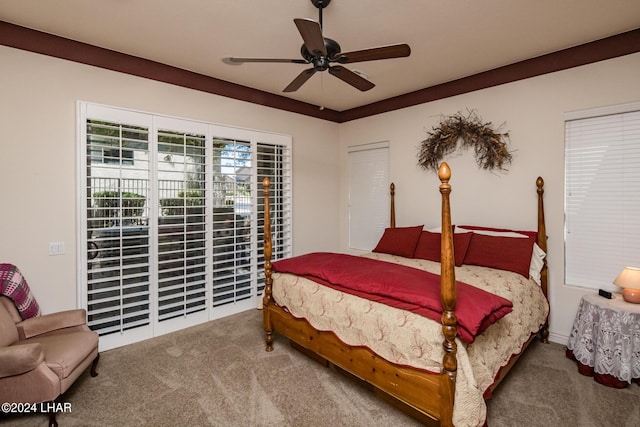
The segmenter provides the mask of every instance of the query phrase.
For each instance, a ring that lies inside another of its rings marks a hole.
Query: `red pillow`
[[[413,257],[437,262],[441,262],[441,234],[423,231],[421,235],[414,253]],[[462,265],[470,242],[472,237],[472,233],[457,233],[453,234],[455,266],[460,266]]]
[[[464,264],[476,265],[500,269],[519,273],[528,279],[533,247],[535,239],[531,237],[527,238],[518,238],[499,236],[490,236],[476,233],[472,233],[471,241],[464,259]]]
[[[423,229],[423,226],[386,228],[383,235],[375,248],[372,252],[384,253],[401,256],[409,258],[413,258],[414,252]]]
[[[434,233],[426,231],[422,231],[416,249],[415,247],[414,258],[417,258],[440,262],[440,255],[441,233]]]
[[[466,254],[469,246],[472,239],[473,233],[453,233],[455,265],[459,266],[463,265]]]

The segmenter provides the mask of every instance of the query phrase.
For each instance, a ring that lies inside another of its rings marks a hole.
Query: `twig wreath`
[[[421,142],[418,155],[419,165],[425,169],[437,171],[440,163],[446,155],[450,154],[456,150],[459,140],[461,141],[460,148],[474,148],[477,165],[483,169],[490,170],[496,169],[505,171],[512,160],[512,155],[508,149],[509,132],[494,131],[491,122],[483,123],[473,109],[466,116],[459,112],[453,115],[443,117],[439,125],[427,133],[427,138]]]

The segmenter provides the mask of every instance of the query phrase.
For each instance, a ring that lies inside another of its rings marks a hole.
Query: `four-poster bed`
[[[518,273],[479,266],[463,266],[453,245],[461,235],[454,235],[449,202],[451,172],[444,162],[439,169],[442,215],[439,260],[414,259],[387,253],[369,253],[362,262],[372,272],[366,280],[377,281],[375,263],[382,262],[392,275],[425,275],[438,274],[439,313],[430,319],[422,315],[427,305],[416,308],[408,298],[388,308],[386,291],[397,286],[410,295],[414,288],[409,284],[381,283],[382,291],[375,294],[373,300],[362,298],[361,292],[332,285],[331,273],[321,272],[322,280],[312,277],[313,273],[306,271],[316,263],[339,264],[349,260],[346,255],[314,254],[299,257],[298,270],[287,270],[289,260],[271,262],[272,248],[269,208],[269,180],[264,181],[265,202],[264,223],[265,288],[263,298],[263,316],[267,351],[272,351],[275,332],[287,337],[294,346],[329,366],[335,367],[369,384],[378,395],[426,424],[433,425],[482,425],[486,417],[484,402],[524,350],[538,334],[546,342],[548,311],[546,261],[541,257],[538,284]],[[469,306],[474,311],[479,300],[486,298],[497,304],[503,300],[489,291],[512,299],[495,318],[482,313],[482,327],[469,330]],[[539,177],[536,182],[538,197],[538,230],[530,236],[541,250],[546,252],[546,235],[543,204],[543,180]],[[394,188],[391,184],[391,229],[396,231],[395,223]],[[487,294],[468,294],[474,286],[487,288]],[[418,233],[426,237],[433,237],[420,226]],[[338,268],[337,276],[349,269]]]

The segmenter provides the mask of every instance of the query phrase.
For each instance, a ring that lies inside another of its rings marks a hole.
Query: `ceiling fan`
[[[308,19],[296,18],[294,22],[304,42],[301,48],[302,59],[252,58],[233,57],[225,58],[224,62],[229,64],[256,63],[284,63],[311,64],[312,67],[301,72],[283,91],[288,92],[293,92],[297,90],[317,72],[327,71],[332,75],[362,91],[371,90],[375,85],[365,78],[341,65],[361,62],[410,56],[411,49],[407,44],[398,44],[367,49],[343,53],[339,44],[334,40],[323,36],[322,29],[322,10],[329,5],[331,0],[311,0],[312,4],[319,10],[319,22]]]

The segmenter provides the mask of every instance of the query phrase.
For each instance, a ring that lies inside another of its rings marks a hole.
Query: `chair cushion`
[[[34,369],[44,361],[44,356],[41,345],[36,342],[31,344],[20,344],[4,347],[0,347],[0,378],[18,375],[25,373]]]
[[[0,304],[0,347],[5,347],[13,344],[18,341],[18,334],[17,329],[13,320],[11,316],[3,304]]]
[[[45,357],[45,362],[48,367],[57,374],[60,379],[66,378],[93,350],[98,348],[98,334],[93,331],[88,331],[84,332],[73,332],[65,334],[38,337],[22,341],[26,343],[36,342],[42,345]]]

